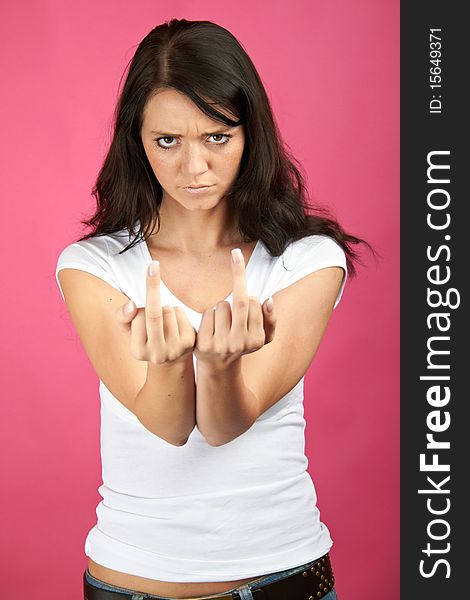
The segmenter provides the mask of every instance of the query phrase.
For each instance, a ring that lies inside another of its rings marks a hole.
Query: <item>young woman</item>
[[[85,599],[131,598],[231,598],[283,600],[336,599],[329,554],[332,540],[320,517],[304,451],[303,379],[343,291],[348,271],[353,277],[356,254],[350,246],[364,241],[347,233],[323,210],[310,215],[302,176],[283,147],[263,85],[250,59],[231,33],[210,21],[172,20],[154,28],[140,44],[132,60],[117,108],[112,143],[93,191],[99,205],[94,216],[84,223],[94,230],[65,248],[59,256],[56,277],[73,323],[100,381],[102,480],[96,525],[89,531],[84,548],[89,560],[84,576]]]

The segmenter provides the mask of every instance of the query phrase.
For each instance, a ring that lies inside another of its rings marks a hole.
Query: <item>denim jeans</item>
[[[215,594],[203,597],[210,600],[211,596],[218,596],[226,594],[229,600],[231,592],[237,591],[240,596],[241,600],[253,600],[252,589],[274,582],[307,569],[318,561],[316,559],[312,561],[296,567],[265,575],[221,594]],[[89,584],[104,590],[111,591],[126,592],[132,595],[132,600],[142,600],[146,599],[163,600],[176,600],[173,598],[143,593],[139,593],[129,589],[114,586],[96,579],[86,569],[85,576]],[[339,600],[334,588],[332,588],[327,595],[323,596],[322,600]]]

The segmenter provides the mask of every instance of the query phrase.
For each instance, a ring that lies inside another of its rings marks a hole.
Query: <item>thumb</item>
[[[130,324],[133,319],[135,315],[136,309],[135,304],[131,301],[119,306],[115,314],[116,320],[120,327],[127,332],[130,331]]]
[[[273,298],[269,297],[263,304],[263,323],[265,334],[265,344],[269,343],[274,339],[274,335],[275,331],[277,318],[274,306]]]

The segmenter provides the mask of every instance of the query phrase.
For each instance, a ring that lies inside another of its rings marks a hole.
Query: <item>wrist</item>
[[[160,363],[154,363],[147,360],[148,370],[150,372],[180,371],[182,372],[186,371],[189,367],[193,368],[193,356],[192,352],[191,352],[172,361],[168,361]]]
[[[208,376],[212,376],[216,377],[222,374],[228,374],[235,375],[241,373],[241,356],[235,358],[231,358],[226,360],[220,360],[198,359],[197,366],[197,372]]]

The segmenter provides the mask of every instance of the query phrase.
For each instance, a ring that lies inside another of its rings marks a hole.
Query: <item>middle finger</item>
[[[147,277],[146,300],[145,312],[148,340],[160,344],[164,344],[164,336],[163,319],[160,295],[160,266],[159,261],[152,261],[151,265],[147,269]],[[156,267],[155,276],[150,276],[150,267]]]
[[[232,308],[232,330],[237,329],[246,330],[249,310],[249,299],[246,280],[245,261],[241,251],[239,248],[232,250],[232,268],[233,288],[232,299],[233,297]]]

